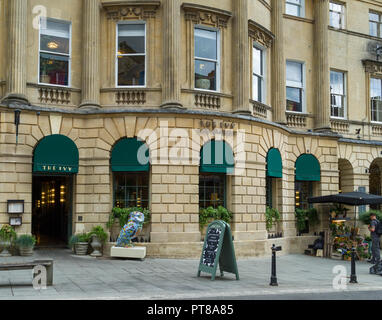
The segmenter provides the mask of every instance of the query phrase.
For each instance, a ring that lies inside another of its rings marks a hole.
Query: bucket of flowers
[[[2,248],[2,252],[0,254],[1,257],[7,257],[11,256],[10,252],[8,250],[10,247],[13,241],[16,239],[17,235],[13,228],[9,225],[5,224],[1,227],[0,232],[0,248]]]

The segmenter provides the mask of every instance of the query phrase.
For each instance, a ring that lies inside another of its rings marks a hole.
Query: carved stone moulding
[[[217,28],[226,28],[229,20],[232,16],[231,12],[206,6],[189,3],[183,3],[181,7],[185,13],[185,18],[187,21],[191,21],[196,24],[203,24]]]
[[[362,60],[363,66],[364,64],[365,71],[371,74],[374,74],[382,76],[382,62],[373,60]]]
[[[120,1],[106,2],[102,2],[102,6],[106,11],[106,15],[108,19],[119,21],[122,20],[138,19],[142,20],[151,18],[155,18],[158,10],[162,2],[158,0],[148,1],[142,1]]]
[[[259,24],[252,20],[249,20],[248,25],[249,36],[255,41],[267,48],[270,48],[275,38],[274,34]]]

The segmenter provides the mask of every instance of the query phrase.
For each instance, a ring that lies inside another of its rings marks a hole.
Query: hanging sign
[[[236,274],[236,279],[239,280],[239,276],[232,237],[230,226],[225,221],[218,220],[209,224],[206,234],[201,257],[197,276],[200,277],[201,271],[212,274],[211,280],[215,280],[216,271],[219,264],[221,276],[224,276],[224,271]]]

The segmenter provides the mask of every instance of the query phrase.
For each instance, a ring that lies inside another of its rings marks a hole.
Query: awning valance
[[[282,178],[282,160],[281,155],[278,149],[274,148],[271,148],[268,152],[266,160],[267,162],[267,176],[270,177],[278,178]]]
[[[40,141],[34,150],[33,165],[33,172],[58,173],[67,173],[69,174],[78,173],[79,155],[77,147],[73,141],[65,136],[57,134],[53,135],[47,136]]]
[[[211,140],[204,145],[201,150],[200,155],[200,172],[221,173],[233,173],[234,169],[234,157],[232,149],[225,141],[221,141]]]
[[[320,167],[320,165],[317,159],[313,155],[309,154],[303,154],[296,160],[295,169],[296,167],[295,178],[298,181],[320,181],[321,172]]]
[[[114,147],[112,151],[111,158],[111,168],[113,172],[136,172],[149,171],[149,148],[144,142],[139,140],[135,138],[124,138],[119,141]]]

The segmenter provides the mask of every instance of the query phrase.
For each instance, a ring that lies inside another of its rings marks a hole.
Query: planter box
[[[75,253],[78,255],[87,255],[88,250],[88,246],[89,246],[87,242],[79,242],[75,244]]]
[[[110,254],[111,257],[130,258],[144,259],[146,255],[146,247],[133,247],[129,248],[117,247],[113,246],[111,249]]]

